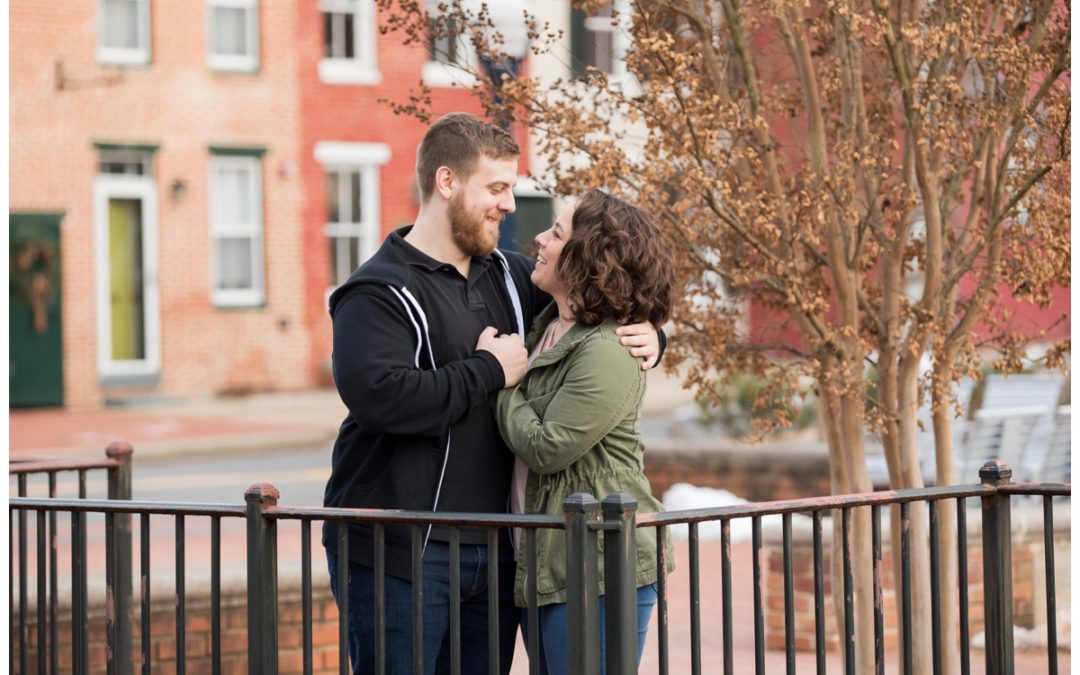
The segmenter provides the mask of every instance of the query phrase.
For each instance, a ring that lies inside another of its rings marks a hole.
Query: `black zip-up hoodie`
[[[447,323],[456,320],[422,291],[425,286],[443,288],[436,275],[452,274],[445,265],[423,255],[403,240],[408,228],[390,234],[377,253],[330,296],[329,308],[334,325],[333,372],[337,388],[350,413],[342,423],[333,451],[332,472],[324,494],[324,506],[425,511],[442,510],[439,505],[453,433],[455,448],[472,448],[479,443],[486,444],[498,459],[491,465],[509,467],[512,459],[495,430],[494,439],[484,430],[480,439],[468,435],[494,424],[490,407],[490,396],[504,386],[504,375],[496,358],[488,351],[473,352],[477,332],[471,345],[455,345],[463,357],[438,364],[437,354],[446,350],[434,341],[447,338]],[[492,288],[497,288],[498,316],[508,317],[500,332],[529,332],[533,318],[551,299],[530,283],[533,261],[519,253],[497,251],[485,258],[474,258],[468,286],[470,303],[492,302]],[[386,524],[386,571],[402,578],[411,578],[411,528],[406,525]],[[349,560],[372,566],[374,545],[371,526],[349,525]],[[500,481],[504,496],[510,475],[486,478],[483,471],[496,471],[486,461],[472,466],[479,481]],[[331,550],[338,550],[336,523],[326,521],[322,543]],[[472,289],[488,289],[484,297],[472,297]]]

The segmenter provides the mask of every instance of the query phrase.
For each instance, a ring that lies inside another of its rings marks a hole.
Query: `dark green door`
[[[9,402],[11,407],[63,406],[60,269],[60,214],[24,214],[10,213],[9,306]]]

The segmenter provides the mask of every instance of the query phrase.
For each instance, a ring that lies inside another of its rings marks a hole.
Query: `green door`
[[[11,214],[9,240],[9,403],[11,407],[63,406],[63,389],[60,272],[60,214]]]

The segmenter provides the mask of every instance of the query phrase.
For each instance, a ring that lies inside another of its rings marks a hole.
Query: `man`
[[[505,130],[470,115],[456,112],[440,119],[428,130],[418,149],[417,176],[422,203],[414,225],[391,233],[378,252],[330,296],[334,338],[333,373],[340,394],[349,411],[333,449],[332,472],[323,498],[326,506],[432,511],[505,513],[513,459],[500,437],[491,408],[492,394],[521,380],[528,362],[521,338],[550,299],[530,284],[531,260],[518,253],[496,251],[500,221],[515,208],[512,190],[517,174],[518,145]],[[412,528],[407,525],[385,525],[385,597],[386,673],[412,673]],[[461,653],[463,673],[488,672],[487,535],[481,528],[460,529]],[[374,672],[374,528],[354,524],[348,527],[350,657],[357,673]],[[433,674],[449,628],[449,528],[425,528],[422,535],[424,672]],[[505,531],[499,548],[499,671],[509,672],[518,617],[512,598],[514,562]],[[631,351],[652,365],[659,351],[657,334],[647,324],[620,328]],[[334,594],[340,600],[336,574],[340,551],[337,524],[327,521],[323,533]]]

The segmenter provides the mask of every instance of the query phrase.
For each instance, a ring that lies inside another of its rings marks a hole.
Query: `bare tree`
[[[478,79],[475,90],[491,115],[527,124],[548,172],[537,177],[565,195],[601,185],[653,210],[681,248],[681,264],[693,283],[675,318],[677,334],[665,362],[683,366],[691,385],[714,398],[730,378],[749,371],[768,380],[762,399],[794,390],[807,375],[816,382],[835,493],[870,491],[863,437],[869,430],[881,434],[892,488],[923,487],[916,446],[916,411],[926,396],[931,400],[938,484],[974,479],[952,474],[951,424],[958,409],[951,385],[963,376],[976,376],[981,354],[993,346],[999,370],[1018,371],[1028,338],[1011,328],[1002,297],[1048,307],[1052,288],[1070,285],[1069,99],[1070,9],[1065,2],[1038,0],[624,0],[608,12],[613,29],[627,34],[626,76],[617,81],[593,67],[580,76],[556,77],[536,66],[529,76]],[[858,673],[873,672],[872,590],[869,512],[858,512],[852,521]],[[929,561],[926,512],[912,507],[915,673],[931,672]],[[442,12],[458,12],[470,26],[477,55],[499,58],[498,28],[482,2],[444,2]],[[381,0],[385,28],[420,42],[434,30],[421,2]],[[564,32],[528,16],[534,63],[570,62]],[[956,597],[954,516],[941,510],[943,598]],[[956,601],[942,601],[946,673],[957,670]],[[748,332],[743,314],[751,304],[782,320],[781,330]],[[422,89],[398,110],[424,117],[430,100]],[[1046,366],[1063,368],[1068,339],[1045,352]],[[575,4],[594,15],[611,1],[591,0]],[[899,528],[893,527],[894,554],[898,554]]]

